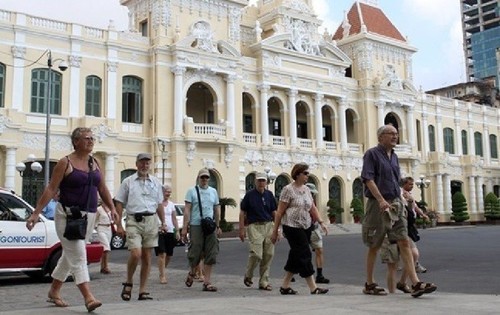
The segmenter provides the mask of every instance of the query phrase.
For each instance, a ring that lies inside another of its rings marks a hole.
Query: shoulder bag
[[[90,203],[90,195],[91,187],[93,182],[92,173],[92,169],[93,165],[92,161],[93,157],[89,157],[89,177],[88,186],[87,205],[85,209],[83,209],[79,206],[73,206],[69,207],[70,214],[64,205],[62,205],[67,215],[66,225],[65,230],[63,235],[66,239],[71,240],[83,240],[86,238],[87,226],[87,215],[82,215],[82,211],[88,211]]]
[[[197,194],[199,205],[199,207],[201,219],[201,224],[202,230],[205,236],[207,236],[211,234],[215,231],[217,227],[215,222],[213,218],[209,217],[203,217],[202,211],[202,207],[200,194],[198,185],[196,187]]]

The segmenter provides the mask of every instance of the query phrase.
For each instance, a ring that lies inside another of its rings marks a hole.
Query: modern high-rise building
[[[500,47],[500,0],[461,0],[462,22],[467,81],[469,82],[482,80],[483,81],[494,82],[497,89],[499,85],[499,69],[496,54],[496,49]]]

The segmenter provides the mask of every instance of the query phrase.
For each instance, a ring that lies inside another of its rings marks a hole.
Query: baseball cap
[[[262,179],[267,181],[268,178],[266,173],[261,172],[257,172],[256,175],[256,179],[258,180],[262,180]]]
[[[306,185],[310,190],[312,194],[317,194],[319,193],[316,187],[313,183],[306,183]]]
[[[137,156],[136,161],[145,160],[143,159],[150,160],[152,159],[152,155],[149,153],[139,153]]]
[[[210,176],[210,174],[208,169],[207,168],[204,168],[200,169],[198,173],[198,177],[205,176],[211,177]]]

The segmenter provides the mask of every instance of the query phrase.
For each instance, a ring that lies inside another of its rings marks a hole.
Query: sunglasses
[[[304,174],[302,175],[309,176],[310,173],[307,171],[305,171],[301,173]]]
[[[94,142],[96,139],[94,137],[88,136],[84,136],[86,137],[81,137],[81,139],[86,140],[92,142]]]
[[[210,177],[205,175],[204,176],[200,176],[201,179],[209,179]]]

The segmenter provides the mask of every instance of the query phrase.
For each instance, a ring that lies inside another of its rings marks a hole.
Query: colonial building
[[[151,152],[154,157],[154,174],[173,187],[173,200],[182,202],[187,189],[195,183],[196,174],[201,167],[209,167],[212,184],[222,196],[239,200],[253,185],[254,173],[266,169],[277,178],[268,186],[277,196],[291,179],[289,173],[294,163],[307,162],[311,167],[311,180],[319,188],[318,205],[326,217],[326,202],[333,197],[346,209],[341,220],[352,223],[349,207],[352,198],[362,194],[360,175],[364,150],[377,144],[376,129],[390,122],[399,129],[400,137],[396,150],[399,155],[403,174],[418,177],[422,174],[431,182],[425,193],[426,201],[441,214],[441,220],[450,220],[452,193],[460,190],[466,194],[471,220],[483,220],[483,194],[492,191],[499,195],[500,165],[498,158],[498,138],[500,114],[498,109],[426,94],[412,86],[412,56],[416,51],[375,4],[356,1],[335,34],[317,32],[322,23],[313,12],[310,0],[260,0],[255,7],[242,0],[120,0],[129,10],[129,31],[119,31],[111,24],[106,30],[13,12],[0,11],[0,161],[0,185],[34,199],[43,185],[43,175],[31,171],[30,166],[36,160],[45,168],[46,152],[52,165],[71,150],[69,134],[77,126],[90,126],[96,134],[95,154],[105,174],[105,180],[112,193],[116,192],[122,179],[135,171],[135,156],[140,152]],[[226,209],[227,220],[236,222],[239,209]],[[22,178],[15,170],[20,161],[27,165]],[[46,134],[50,134],[50,148],[46,149]],[[45,114],[50,102],[50,115]]]

